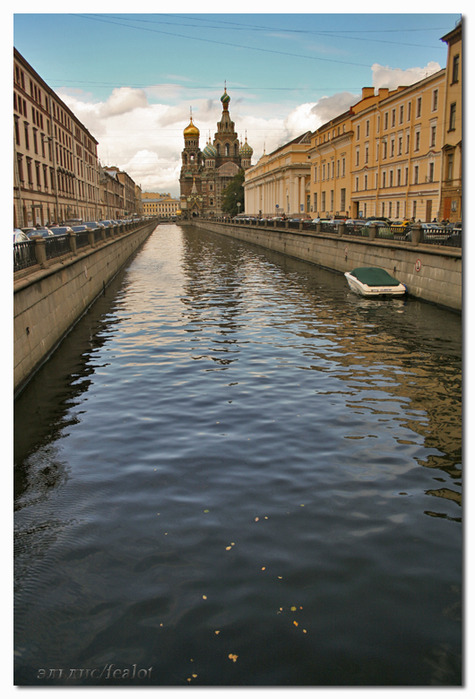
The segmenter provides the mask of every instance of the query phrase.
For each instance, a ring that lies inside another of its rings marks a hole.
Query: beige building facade
[[[294,215],[303,214],[307,211],[309,204],[310,163],[308,157],[311,133],[307,132],[297,138],[272,152],[261,157],[256,165],[246,170],[244,187],[245,193],[245,212],[251,215],[276,216],[284,214],[288,217]]]
[[[97,155],[97,141],[71,111],[19,53],[15,48],[13,85],[14,109],[14,226],[19,228],[80,218],[87,220],[99,218],[99,167]]]

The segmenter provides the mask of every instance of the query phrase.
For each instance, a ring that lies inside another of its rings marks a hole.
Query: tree
[[[244,181],[244,170],[242,170],[236,175],[235,175],[223,192],[222,205],[222,211],[234,217],[238,212],[244,212],[244,189],[243,185]]]

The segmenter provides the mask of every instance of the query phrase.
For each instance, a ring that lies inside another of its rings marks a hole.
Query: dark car
[[[68,226],[54,226],[50,228],[54,235],[58,236],[59,235],[66,235],[72,232],[74,232],[73,231],[72,227]]]
[[[45,228],[37,228],[39,229],[34,229],[32,230],[27,234],[29,239],[31,239],[35,237],[53,237],[54,235],[53,231],[51,229]]]

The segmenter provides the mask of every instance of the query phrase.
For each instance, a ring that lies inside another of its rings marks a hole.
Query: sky
[[[328,14],[306,11],[306,0],[302,0],[297,13],[287,13],[291,3],[285,2],[286,12],[269,13],[259,7],[261,2],[227,3],[240,8],[240,13],[221,13],[206,9],[214,4],[181,2],[178,12],[157,12],[165,3],[154,2],[150,13],[148,2],[137,2],[137,14],[124,13],[133,3],[109,2],[81,3],[82,13],[55,12],[56,3],[41,2],[42,12],[37,13],[38,3],[17,1],[13,6],[13,45],[69,107],[99,143],[98,154],[101,165],[114,165],[126,171],[144,191],[166,193],[178,198],[183,132],[191,117],[200,131],[200,146],[203,150],[209,138],[213,139],[222,110],[220,100],[225,84],[231,100],[229,110],[240,140],[247,139],[254,151],[252,162],[306,131],[315,129],[360,100],[362,87],[390,87],[411,84],[446,66],[447,46],[441,39],[459,21],[461,14],[417,11],[417,3],[406,3],[416,11],[382,15],[363,8],[358,15],[342,12]],[[169,1],[166,10],[176,9]]]

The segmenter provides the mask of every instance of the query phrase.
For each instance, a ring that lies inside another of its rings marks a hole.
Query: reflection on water
[[[350,293],[343,276],[245,244],[187,228],[161,225],[17,400],[15,415],[16,560],[16,682],[26,684],[268,685],[459,685],[461,680],[461,325],[459,316],[413,300],[363,300]],[[123,671],[114,678],[91,670],[112,664]],[[90,673],[65,677],[60,668],[89,668]],[[48,681],[37,673],[45,667],[58,669]],[[133,665],[153,671],[132,678]]]

